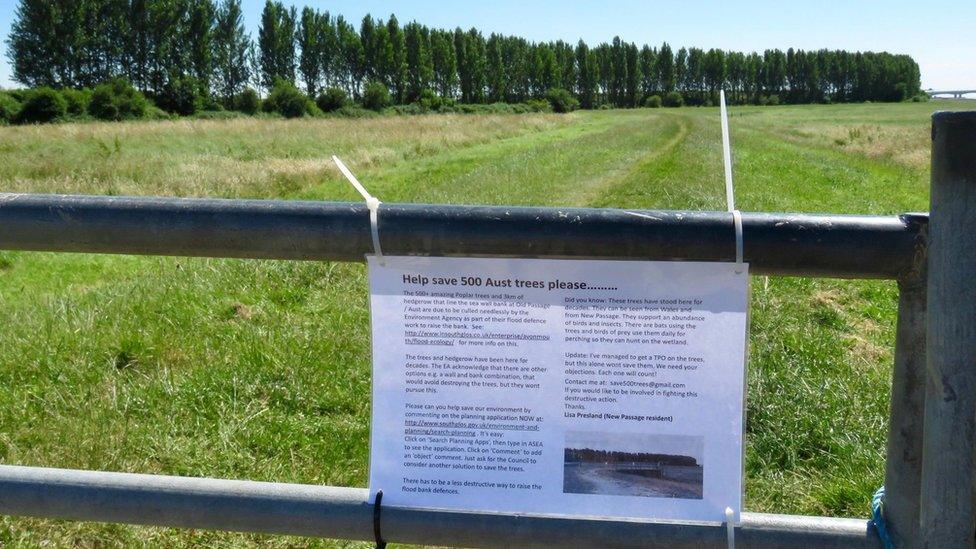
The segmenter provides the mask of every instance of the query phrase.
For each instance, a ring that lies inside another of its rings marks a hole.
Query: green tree
[[[428,87],[433,78],[433,65],[430,52],[429,41],[426,31],[419,23],[411,22],[404,27],[407,64],[407,102],[413,102],[419,99],[422,91]]]
[[[261,83],[270,90],[280,78],[291,84],[295,82],[296,55],[295,46],[297,12],[295,8],[288,9],[279,1],[267,0],[262,13],[258,39],[258,46],[260,51]]]
[[[593,51],[597,61],[597,70],[599,95],[601,102],[609,104],[611,102],[610,93],[613,75],[613,64],[611,48],[609,44],[605,43],[601,43]]]
[[[128,16],[129,20],[129,33],[126,39],[126,54],[129,66],[128,75],[131,82],[139,89],[146,89],[149,83],[150,65],[151,52],[149,39],[150,33],[150,13],[149,4],[152,0],[132,0],[129,4]]]
[[[629,107],[635,107],[640,106],[641,93],[640,88],[641,84],[640,57],[638,49],[636,45],[632,43],[624,46],[626,50],[626,74],[625,97],[625,105]]]
[[[507,78],[507,87],[506,102],[522,102],[528,99],[530,95],[529,76],[529,63],[528,59],[529,45],[525,39],[517,37],[505,37],[502,44],[503,56]]]
[[[392,54],[392,64],[389,69],[386,79],[393,93],[393,99],[398,103],[403,103],[406,95],[407,67],[405,38],[403,30],[400,26],[396,17],[392,13],[387,22],[387,29],[391,46]]]
[[[228,103],[243,92],[251,77],[250,68],[251,39],[244,27],[241,0],[223,0],[217,11],[213,42],[214,46],[215,92]]]
[[[148,9],[147,35],[145,41],[147,45],[149,64],[145,81],[139,86],[144,92],[161,93],[172,74],[184,74],[186,69],[185,56],[180,48],[180,39],[178,30],[183,20],[184,13],[183,4],[177,0],[151,0],[147,3]]]
[[[492,34],[487,41],[477,29],[432,30],[414,21],[405,32],[393,15],[385,22],[365,15],[358,30],[341,18],[307,8],[300,15],[280,0],[266,0],[255,48],[243,28],[241,0],[17,0],[7,46],[15,80],[28,86],[85,87],[122,75],[155,98],[196,81],[198,96],[220,95],[229,106],[254,77],[256,86],[268,88],[279,78],[294,83],[297,69],[310,96],[324,86],[340,86],[358,98],[365,82],[382,82],[399,102],[417,98],[431,86],[442,96],[468,102],[525,100],[543,95],[550,88],[565,88],[589,108],[605,103],[632,107],[649,95],[660,95],[666,105],[670,92],[680,90],[692,105],[713,100],[718,89],[727,87],[731,102],[743,102],[897,101],[920,93],[919,67],[912,57],[879,52],[768,50],[760,54],[682,48],[675,54],[667,43],[656,49],[624,42],[618,37],[592,48],[581,42],[574,47],[564,42],[532,43],[520,37]]]
[[[335,23],[328,11],[319,14],[317,25],[318,35],[317,39],[319,58],[318,62],[321,79],[325,86],[336,86],[340,85],[339,75],[341,71],[340,62],[340,51]]]
[[[687,64],[684,87],[686,100],[691,104],[701,104],[703,101],[702,93],[704,88],[704,72],[703,67],[704,55],[704,51],[698,48],[689,48],[688,53]]]
[[[307,96],[315,97],[322,73],[321,67],[322,57],[320,40],[322,36],[320,29],[321,17],[318,12],[306,6],[302,11],[297,36],[297,41],[300,52],[298,70],[305,85]]]
[[[769,95],[779,95],[783,93],[787,77],[787,55],[780,50],[766,50],[763,55],[763,60],[762,67],[763,71],[762,86],[760,93],[764,92]]]
[[[667,93],[675,90],[677,84],[676,79],[676,62],[670,46],[665,41],[660,48],[656,61],[656,70],[660,83],[660,91]],[[681,62],[681,67],[684,68],[685,64]]]
[[[626,102],[627,66],[627,45],[621,40],[619,36],[615,36],[612,42],[611,49],[612,75],[610,95],[613,106],[624,106]]]
[[[596,72],[598,68],[595,61],[595,57],[589,49],[588,45],[582,40],[578,41],[575,51],[575,61],[578,69],[577,78],[577,84],[578,96],[582,107],[586,109],[592,108],[595,105],[598,79]]]
[[[46,0],[21,0],[14,12],[14,17],[7,43],[7,56],[12,65],[14,79],[30,87],[46,86],[63,87],[75,85],[74,76],[66,62],[67,58],[61,55],[68,53],[62,50],[64,43],[71,40],[70,36],[58,36],[59,16],[54,3]]]
[[[457,63],[461,101],[465,103],[471,102],[471,78],[467,52],[467,45],[464,31],[458,27],[453,32],[453,38]]]
[[[561,83],[560,80],[560,73],[556,61],[556,57],[554,52],[549,44],[542,43],[534,45],[531,69],[531,85],[533,96],[540,99],[549,89],[559,87]]]
[[[502,45],[503,39],[500,35],[493,33],[489,36],[486,44],[487,56],[487,74],[488,102],[497,102],[504,101],[508,94],[508,87],[505,62]]]
[[[560,73],[560,85],[572,93],[576,93],[577,73],[577,68],[575,62],[574,48],[571,45],[562,41],[557,41],[553,46],[556,56],[556,61],[558,69]]]
[[[387,87],[392,89],[393,83],[392,75],[395,64],[393,48],[388,29],[382,21],[378,20],[376,25],[374,38],[375,60],[375,78],[384,83]]]
[[[726,74],[727,87],[730,92],[728,100],[733,103],[744,103],[745,88],[747,79],[746,70],[746,56],[740,52],[729,52],[726,56]]]
[[[745,95],[744,102],[753,103],[757,102],[763,86],[763,60],[758,53],[753,52],[746,57],[746,66],[745,71],[746,75],[744,87],[744,91]]]
[[[640,51],[641,91],[643,96],[650,96],[660,89],[659,79],[656,64],[656,51],[649,46],[644,45]]]
[[[455,42],[458,59],[459,72],[462,90],[462,102],[483,103],[485,98],[487,64],[486,43],[484,37],[477,29],[473,28],[466,32],[455,30]],[[460,40],[462,48],[456,47]]]
[[[212,0],[191,0],[188,7],[182,38],[182,47],[189,50],[189,69],[188,74],[196,79],[198,83],[198,93],[207,94],[210,89],[210,82],[214,72],[213,51],[213,37],[216,18],[216,8]]]
[[[370,14],[366,14],[363,18],[360,24],[360,38],[363,54],[363,77],[369,80],[374,80],[378,78],[378,51],[376,37],[376,24]]]
[[[431,32],[431,54],[434,83],[437,92],[445,99],[451,99],[455,97],[458,80],[457,69],[457,61],[452,34],[450,32],[437,30]]]
[[[708,100],[717,104],[718,96],[718,91],[724,87],[725,83],[726,70],[725,63],[725,54],[722,50],[713,48],[709,50],[704,54],[702,62],[702,68],[703,80],[709,93]]]
[[[338,72],[346,90],[352,97],[359,97],[364,72],[363,65],[363,50],[362,43],[359,33],[341,16],[336,16],[336,32],[340,63]]]
[[[679,90],[684,90],[687,77],[687,64],[688,52],[686,48],[680,48],[674,56],[674,87],[675,91]],[[666,95],[664,98],[666,104]]]

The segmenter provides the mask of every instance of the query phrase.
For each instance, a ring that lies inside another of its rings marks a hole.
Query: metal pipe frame
[[[36,517],[333,538],[373,541],[373,506],[367,502],[367,489],[259,482],[12,466],[0,466],[0,513]],[[381,508],[381,533],[386,542],[478,547],[590,547],[697,548],[705,546],[724,547],[726,535],[725,525],[659,523],[591,518],[548,517],[394,508]],[[742,547],[794,548],[876,548],[879,541],[866,520],[743,513],[740,526],[736,527],[736,542]]]
[[[0,249],[305,260],[359,261],[372,250],[367,208],[360,204],[272,201],[0,194]],[[0,466],[0,513],[46,517],[368,540],[373,539],[372,514],[366,490],[9,466]],[[383,205],[380,216],[381,245],[386,254],[731,261],[735,259],[733,219],[727,213],[405,205]],[[852,278],[903,278],[917,271],[916,250],[923,241],[927,215],[865,216],[747,213],[743,214],[744,254],[754,274],[813,275]],[[387,508],[382,511],[384,538],[396,542],[474,546],[589,546],[694,547],[724,543],[726,532],[722,526],[452,512]],[[744,513],[735,538],[746,547],[875,547],[878,536],[865,520]],[[893,471],[912,477],[916,463],[901,467],[896,458]]]
[[[971,547],[974,541],[976,457],[976,331],[976,298],[971,281],[976,259],[976,113],[938,113],[933,117],[932,244],[930,253],[928,215],[874,216],[787,214],[743,214],[744,254],[754,274],[897,279],[900,295],[887,456],[885,518],[896,546]],[[310,202],[0,194],[0,249],[275,259],[359,261],[373,250],[365,205]],[[0,465],[0,514],[368,540],[373,539],[373,510],[363,489],[67,470]],[[734,261],[733,219],[727,213],[383,204],[380,216],[380,241],[386,254],[403,255],[587,258],[706,261]],[[708,525],[383,508],[383,538],[396,542],[471,546],[694,547],[725,544],[724,526]],[[748,547],[877,547],[878,533],[864,520],[743,513],[735,540]]]
[[[0,249],[19,250],[304,260],[361,261],[372,249],[367,210],[364,204],[281,201],[0,194]],[[598,209],[382,204],[378,218],[382,251],[389,255],[528,257],[709,261],[735,261],[734,225],[730,213]],[[910,222],[910,216],[875,216],[743,213],[744,257],[754,274],[897,279],[910,271],[919,224]]]

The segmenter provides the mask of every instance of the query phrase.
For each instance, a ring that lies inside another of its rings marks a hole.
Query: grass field
[[[0,459],[2,463],[355,486],[366,485],[370,372],[367,295],[363,265],[0,252]],[[723,210],[724,202],[717,109],[640,110],[548,115],[388,117],[364,120],[257,120],[150,122],[0,128],[0,191],[346,200],[359,200],[327,160],[333,152],[343,157],[369,189],[384,201]],[[897,291],[892,282],[757,278],[752,286],[745,505],[751,511],[867,516],[871,494],[883,481],[884,448]],[[937,109],[976,108],[976,102],[732,108],[738,205],[742,210],[887,214],[928,209],[929,114]],[[0,545],[317,545],[314,540],[109,525],[1,518]]]

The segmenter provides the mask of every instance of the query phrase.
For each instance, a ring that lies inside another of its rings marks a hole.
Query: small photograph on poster
[[[564,453],[563,493],[690,499],[703,499],[703,437],[666,435],[570,431],[566,433]]]

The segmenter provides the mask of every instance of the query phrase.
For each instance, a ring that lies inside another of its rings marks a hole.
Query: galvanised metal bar
[[[363,540],[373,540],[373,507],[367,503],[367,490],[303,485],[11,466],[0,466],[0,514],[68,519]],[[724,547],[726,534],[724,525],[666,524],[593,518],[589,519],[538,517],[500,514],[382,508],[381,533],[388,542],[480,547],[614,547],[673,548]],[[785,548],[877,548],[878,536],[865,520],[742,513],[741,525],[736,528],[736,542],[742,547]]]
[[[923,451],[923,429],[925,400],[926,318],[927,297],[924,271],[918,275],[899,282],[899,299],[888,433],[885,484],[886,489],[884,507],[886,522],[895,547],[910,547],[918,538]]]
[[[0,194],[0,249],[278,259],[359,261],[372,250],[366,206],[361,204],[279,201]],[[730,213],[564,208],[532,208],[383,204],[378,218],[383,252],[392,255],[555,257],[714,261],[734,261],[735,255],[733,222]],[[875,216],[743,213],[744,253],[753,273],[858,278],[900,278],[910,270],[919,225],[899,216]]]
[[[927,292],[926,285],[928,215],[907,215],[902,217],[909,223],[917,225],[915,248],[912,257],[913,269],[898,281],[900,293],[899,298],[889,420],[885,483],[886,489],[884,509],[889,532],[896,547],[910,547],[918,538],[923,450],[922,446],[925,393],[926,325]]]
[[[976,543],[976,506],[974,502],[974,484],[976,480],[976,283],[976,126],[976,112],[943,112],[934,114],[932,129],[931,222],[929,234],[928,271],[927,385],[925,399],[923,470],[921,494],[921,546],[936,548],[972,548]]]

